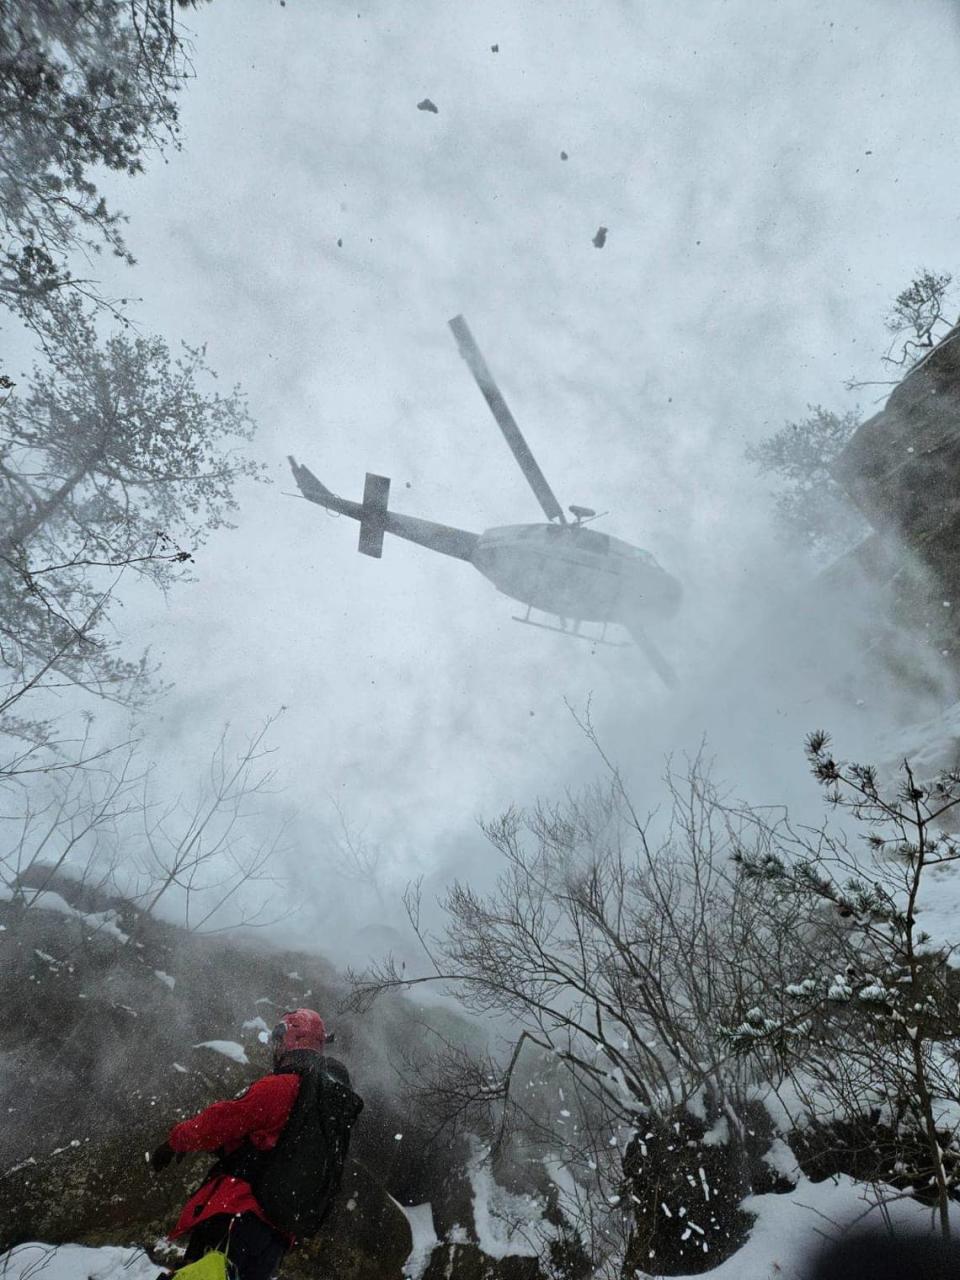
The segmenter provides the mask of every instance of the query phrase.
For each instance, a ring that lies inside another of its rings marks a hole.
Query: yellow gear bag
[[[177,1270],[174,1274],[175,1280],[228,1280],[227,1255],[219,1250],[213,1250],[203,1255],[200,1259]]]

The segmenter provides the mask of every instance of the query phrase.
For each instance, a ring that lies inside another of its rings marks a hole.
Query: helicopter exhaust
[[[388,499],[391,481],[386,477],[370,473],[366,473],[359,531],[358,552],[376,558],[381,558],[384,534],[386,526]]]

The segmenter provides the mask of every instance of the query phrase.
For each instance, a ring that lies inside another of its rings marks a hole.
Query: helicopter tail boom
[[[327,509],[359,521],[361,525],[358,550],[364,554],[380,559],[384,533],[389,533],[446,555],[471,562],[479,536],[466,530],[389,511],[387,506],[390,486],[389,478],[367,473],[362,503],[353,502],[340,497],[324,486],[310,470],[290,456],[289,461],[297,484],[303,497]]]
[[[287,456],[296,483],[303,497],[328,509],[358,520],[362,518],[362,505],[341,498],[323,485],[315,475],[305,466],[298,464],[293,456]]]

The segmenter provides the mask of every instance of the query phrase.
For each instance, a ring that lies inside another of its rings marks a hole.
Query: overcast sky
[[[708,739],[722,773],[750,798],[773,802],[803,789],[802,734],[822,723],[861,751],[889,713],[874,687],[856,711],[837,705],[812,653],[825,628],[841,651],[851,638],[850,618],[791,615],[787,628],[768,628],[809,568],[774,545],[766,486],[743,461],[743,449],[816,403],[841,410],[855,406],[844,380],[879,377],[883,313],[919,267],[957,268],[960,50],[957,6],[942,0],[731,0],[565,3],[429,0],[323,5],[310,1],[218,0],[193,16],[195,79],[183,97],[184,149],[116,190],[139,266],[116,277],[118,292],[140,294],[139,321],[173,340],[203,341],[223,381],[242,381],[261,429],[255,447],[275,483],[244,492],[236,530],[218,535],[197,559],[197,584],[124,611],[129,640],[153,645],[175,687],[150,726],[150,749],[174,777],[190,779],[226,720],[243,729],[286,704],[274,738],[284,791],[275,802],[297,821],[289,868],[300,891],[322,900],[324,832],[334,796],[356,828],[382,844],[390,884],[422,871],[440,880],[482,855],[473,819],[589,779],[598,767],[567,709],[592,697],[596,727],[650,808],[664,755]],[[558,498],[609,512],[598,527],[645,547],[685,583],[685,609],[658,637],[680,671],[681,691],[668,695],[633,649],[600,649],[516,625],[513,605],[467,565],[388,538],[380,562],[356,554],[357,525],[295,498],[284,455],[293,453],[338,493],[359,500],[366,469],[390,476],[395,509],[476,530],[541,516],[461,358],[445,322],[463,311]],[[338,901],[323,905],[324,930],[350,917]],[[315,938],[317,915],[294,927]]]

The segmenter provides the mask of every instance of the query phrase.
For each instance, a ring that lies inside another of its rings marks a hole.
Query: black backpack
[[[291,1112],[274,1148],[260,1152],[249,1143],[217,1165],[217,1171],[246,1179],[270,1224],[299,1238],[317,1234],[329,1214],[340,1185],[352,1128],[365,1103],[351,1087],[347,1070],[337,1059],[323,1059],[316,1065],[295,1071],[300,1077],[300,1087]]]

